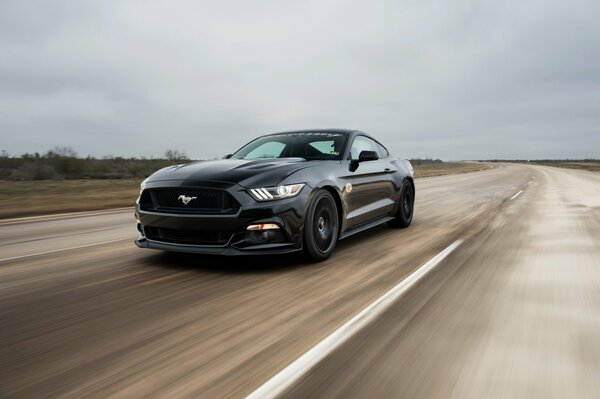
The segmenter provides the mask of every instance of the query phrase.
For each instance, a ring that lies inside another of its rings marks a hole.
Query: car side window
[[[379,158],[385,158],[389,156],[389,153],[385,147],[378,143],[376,143],[377,147],[377,151],[379,156]]]
[[[378,148],[379,145],[373,140],[367,137],[363,136],[356,136],[352,144],[350,154],[352,160],[358,160],[359,156],[362,151],[374,151],[378,153],[381,158],[380,152]]]

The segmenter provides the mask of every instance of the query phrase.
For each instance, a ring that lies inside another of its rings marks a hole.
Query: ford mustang
[[[380,142],[362,131],[335,129],[320,129],[277,133],[259,137],[221,160],[195,162],[167,167],[154,173],[143,182],[135,211],[139,236],[135,242],[138,247],[180,252],[229,255],[286,253],[303,250],[309,259],[317,261],[327,260],[339,240],[386,222],[393,227],[408,227],[412,221],[415,190],[412,167],[409,161],[395,159]]]

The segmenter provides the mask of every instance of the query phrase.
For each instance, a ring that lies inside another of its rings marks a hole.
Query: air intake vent
[[[158,227],[146,226],[144,230],[146,237],[151,240],[170,243],[192,245],[221,246],[225,246],[229,241],[233,232],[206,231],[196,230],[182,230],[162,228]]]

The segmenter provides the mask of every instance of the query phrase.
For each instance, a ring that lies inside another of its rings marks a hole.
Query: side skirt
[[[340,240],[369,229],[375,227],[379,225],[395,219],[395,217],[391,216],[383,216],[376,219],[361,224],[353,227],[345,231],[339,238]]]

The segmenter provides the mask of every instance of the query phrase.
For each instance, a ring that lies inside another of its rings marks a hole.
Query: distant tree
[[[9,158],[10,156],[6,150],[2,150],[0,153],[0,158]]]
[[[413,165],[417,166],[433,164],[438,164],[443,163],[443,161],[439,159],[425,158],[413,158],[409,160]]]
[[[50,150],[46,153],[46,157],[49,158],[76,158],[78,154],[77,153],[72,147],[54,147],[54,148]]]
[[[180,161],[189,160],[189,159],[185,152],[177,150],[175,150],[169,149],[165,151],[164,156],[164,157],[170,161]]]
[[[9,178],[12,180],[42,180],[55,179],[59,178],[53,166],[41,163],[32,162],[28,162],[19,166],[18,168],[12,170]]]

